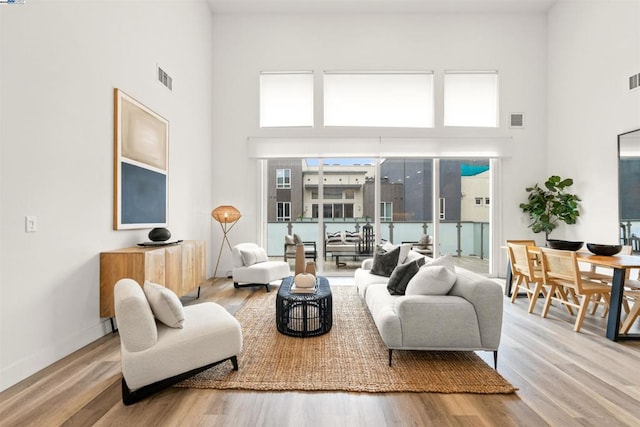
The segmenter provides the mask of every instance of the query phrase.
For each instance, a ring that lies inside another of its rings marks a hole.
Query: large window
[[[283,221],[290,221],[291,219],[291,203],[289,202],[277,202],[276,209],[276,221],[280,222]]]
[[[433,99],[433,74],[429,72],[381,72],[377,73],[337,72],[327,72],[324,76],[324,126],[388,127],[430,128],[434,126]]]
[[[473,127],[498,127],[498,72],[446,72],[444,76],[444,126]]]
[[[353,204],[329,203],[323,205],[323,214],[325,219],[354,218],[354,213]],[[312,208],[312,218],[318,218],[318,205],[313,203]]]
[[[260,127],[313,127],[313,72],[263,72],[260,76]]]
[[[291,169],[276,169],[276,189],[287,189],[291,188]]]
[[[383,221],[393,221],[393,203],[391,202],[381,202],[380,216],[380,220]]]

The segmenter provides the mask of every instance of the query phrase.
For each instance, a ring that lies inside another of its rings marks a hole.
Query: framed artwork
[[[114,87],[114,230],[162,227],[167,226],[168,190],[168,147],[169,125],[168,121],[119,89]]]

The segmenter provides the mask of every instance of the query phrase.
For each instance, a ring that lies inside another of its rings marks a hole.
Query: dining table
[[[626,271],[629,269],[640,268],[640,256],[632,255],[613,255],[609,256],[597,255],[587,251],[579,250],[576,254],[577,261],[590,264],[599,267],[607,267],[613,269],[612,285],[606,332],[606,337],[611,340],[615,341],[632,340],[640,340],[640,334],[636,333],[622,334],[619,331],[620,320],[623,303],[624,285],[626,277]],[[505,294],[510,296],[512,276],[510,264],[509,263],[505,288]],[[529,250],[534,253],[540,252],[539,247],[528,246]]]

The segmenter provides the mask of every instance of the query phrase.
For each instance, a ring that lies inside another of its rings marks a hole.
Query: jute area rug
[[[235,315],[242,325],[244,341],[243,350],[239,356],[239,371],[233,371],[230,363],[224,363],[201,373],[176,385],[177,387],[277,391],[303,390],[308,391],[399,392],[475,393],[483,394],[513,393],[516,389],[473,352],[451,352],[393,351],[393,367],[388,367],[388,352],[366,307],[353,286],[332,286],[333,300],[333,325],[331,331],[321,336],[309,338],[296,338],[283,335],[277,331],[275,321],[275,299],[277,288],[268,293],[255,293]]]

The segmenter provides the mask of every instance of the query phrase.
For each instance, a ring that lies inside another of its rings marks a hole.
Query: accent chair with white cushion
[[[243,338],[240,324],[225,308],[211,301],[183,307],[179,299],[171,290],[147,281],[143,288],[136,281],[126,278],[118,281],[114,287],[115,313],[121,342],[122,394],[123,404],[129,405],[167,387],[220,363],[230,360],[234,370],[238,369],[237,356],[242,350]]]
[[[254,243],[241,243],[234,246],[232,250],[233,266],[232,274],[234,285],[237,289],[241,286],[265,286],[268,293],[270,290],[270,283],[275,280],[282,279],[291,275],[288,263],[281,261],[273,261],[269,260],[264,249]]]

